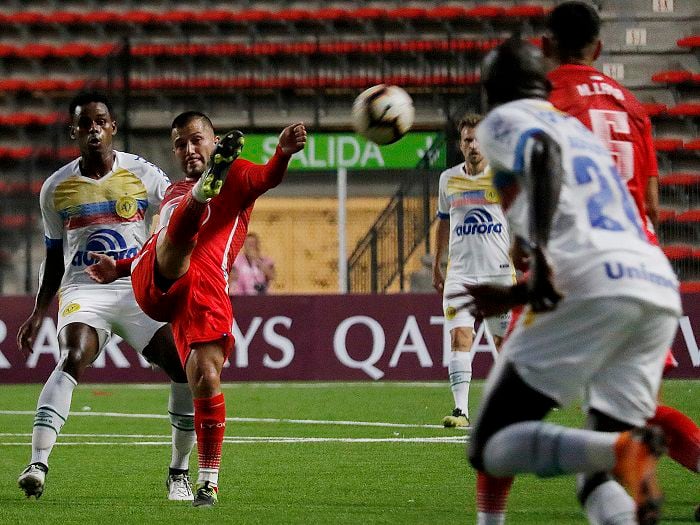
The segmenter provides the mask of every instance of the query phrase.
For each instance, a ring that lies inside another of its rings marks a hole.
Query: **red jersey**
[[[651,124],[646,112],[637,99],[629,91],[614,80],[590,66],[575,64],[564,64],[549,73],[548,77],[553,86],[549,100],[557,108],[577,118],[605,143],[613,156],[622,179],[626,182],[639,210],[643,222],[647,223],[645,194],[649,177],[658,177],[658,168],[651,130]]]
[[[196,244],[191,254],[188,271],[165,290],[160,288],[155,279],[157,233],[148,240],[131,266],[132,284],[134,295],[142,310],[153,319],[170,322],[183,367],[186,362],[193,344],[224,340],[224,355],[229,356],[234,342],[232,333],[233,313],[228,291],[228,274],[246,236],[250,217],[255,200],[263,193],[281,182],[290,157],[278,149],[264,167],[239,158],[234,161],[218,196],[210,200],[197,233]],[[161,226],[168,223],[173,211],[196,182],[192,180],[185,180],[169,186],[161,205]]]
[[[235,259],[242,246],[247,233],[250,217],[255,200],[266,191],[278,185],[281,181],[287,168],[289,158],[278,149],[266,165],[257,165],[243,159],[238,159],[233,162],[220,195],[209,202],[209,208],[197,235],[197,244],[191,257],[221,267],[223,279],[228,283],[228,275]],[[165,193],[160,209],[160,227],[166,226],[174,209],[186,194],[190,192],[196,181],[191,179],[186,179],[170,185]]]

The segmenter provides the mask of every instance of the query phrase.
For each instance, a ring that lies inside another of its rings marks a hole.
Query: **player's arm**
[[[449,244],[450,225],[449,214],[446,218],[440,212],[438,215],[439,219],[434,249],[434,257],[432,269],[432,282],[433,286],[439,293],[443,293],[445,277],[442,271],[441,262]]]
[[[65,271],[62,242],[47,240],[46,256],[42,266],[39,290],[36,297],[34,309],[29,317],[20,328],[17,335],[17,346],[22,351],[31,353],[35,336],[51,304],[59,289]]]
[[[285,128],[280,135],[278,144],[275,152],[265,165],[259,165],[251,163],[246,164],[242,175],[255,195],[259,195],[281,183],[286,172],[291,156],[304,148],[307,136],[306,128],[303,123],[296,123]]]
[[[658,232],[659,224],[659,192],[658,177],[655,176],[648,179],[645,195],[645,202],[647,215],[655,231]]]
[[[546,250],[550,235],[552,220],[558,204],[563,176],[563,168],[560,146],[547,134],[539,130],[531,136],[531,145],[529,156],[525,163],[524,174],[525,184],[529,191],[529,227],[531,247],[531,275],[528,281],[528,301],[535,312],[552,310],[562,297],[552,283],[551,269],[547,261]]]

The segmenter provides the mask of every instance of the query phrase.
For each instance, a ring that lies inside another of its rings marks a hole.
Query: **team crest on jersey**
[[[473,235],[484,235],[494,233],[500,234],[503,230],[503,225],[495,221],[491,213],[482,208],[476,208],[469,211],[465,216],[463,223],[459,225],[455,228],[455,233],[458,236]]]
[[[447,320],[451,320],[455,318],[457,313],[457,309],[452,306],[448,306],[445,310],[445,317]]]
[[[137,213],[138,209],[138,205],[137,201],[134,197],[126,195],[121,197],[116,201],[115,208],[116,214],[123,218],[129,219]]]
[[[90,252],[99,252],[109,256],[117,260],[133,257],[139,251],[137,246],[128,247],[125,238],[117,231],[110,229],[99,229],[91,234],[86,241],[85,250],[78,250],[74,256],[72,262],[72,266],[89,266],[96,261],[87,254]]]
[[[76,312],[80,310],[81,306],[77,303],[71,302],[63,309],[61,313],[62,317],[65,317]]]

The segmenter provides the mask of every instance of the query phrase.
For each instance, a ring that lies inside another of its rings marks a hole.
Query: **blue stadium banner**
[[[394,144],[383,146],[379,146],[354,133],[346,133],[310,133],[304,150],[294,155],[290,163],[289,170],[302,171],[334,170],[340,167],[361,170],[410,169],[416,167],[425,154],[430,151],[430,167],[443,170],[446,166],[446,147],[441,132],[410,132]],[[278,134],[247,134],[245,146],[242,157],[256,163],[264,163],[273,155],[278,139]]]

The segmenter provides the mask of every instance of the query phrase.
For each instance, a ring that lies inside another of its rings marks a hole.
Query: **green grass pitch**
[[[170,425],[166,418],[168,385],[80,385],[73,394],[72,413],[53,452],[45,493],[38,501],[25,499],[15,480],[29,459],[33,413],[41,385],[1,386],[0,397],[0,524],[98,523],[103,525],[201,523],[435,524],[475,523],[475,475],[466,462],[464,441],[469,432],[439,428],[440,419],[453,407],[447,383],[329,383],[229,384],[225,386],[228,416],[220,479],[219,505],[211,509],[196,509],[185,503],[167,502],[164,485],[170,454]],[[508,504],[508,524],[582,524],[586,522],[575,499],[573,475],[543,480],[530,475],[516,479]],[[666,494],[663,523],[692,523],[693,509],[700,501],[699,478],[666,458],[660,464],[660,474]],[[664,385],[665,400],[698,421],[700,414],[700,381],[668,381]],[[555,411],[550,420],[577,427],[583,422],[579,408]],[[472,412],[477,408],[483,382],[472,383]],[[191,457],[192,474],[196,476],[196,456]]]

